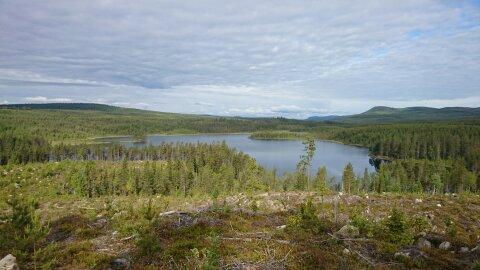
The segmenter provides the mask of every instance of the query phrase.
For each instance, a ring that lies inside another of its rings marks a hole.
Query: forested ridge
[[[154,112],[129,109],[109,111],[83,110],[20,109],[0,109],[0,134],[10,133],[16,136],[31,135],[43,137],[51,141],[58,141],[82,139],[98,136],[167,133],[171,134],[204,133],[222,133],[251,132],[259,130],[275,129],[304,131],[318,125],[317,124],[304,121],[281,118],[262,118],[254,119],[234,117],[202,116]]]
[[[142,149],[128,148],[118,145],[109,145],[86,143],[70,143],[71,140],[92,136],[129,134],[141,136],[145,134],[159,132],[227,132],[256,131],[250,137],[257,139],[303,139],[310,134],[318,138],[331,140],[368,147],[372,155],[389,157],[393,162],[378,167],[379,172],[373,176],[354,176],[356,190],[372,191],[441,192],[476,191],[480,185],[479,180],[480,156],[480,126],[475,122],[412,123],[372,125],[330,125],[278,118],[274,119],[253,119],[193,116],[159,113],[127,109],[113,113],[102,107],[98,112],[88,107],[77,110],[52,110],[47,107],[41,110],[23,109],[19,110],[7,109],[0,110],[0,126],[4,127],[0,133],[0,164],[61,161],[66,159],[75,160],[96,160],[111,161],[134,160],[167,160],[172,158],[159,153],[163,147],[151,147]],[[298,183],[304,181],[298,172],[284,177],[284,190],[303,189],[311,185]],[[313,168],[309,174],[314,174],[318,168]],[[178,145],[175,149],[184,149]],[[342,189],[341,185],[333,188]]]

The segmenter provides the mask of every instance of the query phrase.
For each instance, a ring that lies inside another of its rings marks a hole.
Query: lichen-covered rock
[[[394,256],[396,258],[410,258],[410,253],[408,252],[399,251],[395,253]]]
[[[430,249],[431,247],[431,242],[424,238],[420,238],[417,243],[417,246],[422,249]]]
[[[336,235],[346,238],[349,237],[358,237],[360,233],[358,228],[352,225],[344,225],[340,230],[336,232]]]
[[[0,270],[19,270],[19,267],[17,263],[16,258],[11,254],[9,254],[6,256],[1,260],[0,261]]]
[[[439,245],[439,247],[440,249],[445,250],[449,250],[451,247],[451,243],[447,241],[443,242]]]

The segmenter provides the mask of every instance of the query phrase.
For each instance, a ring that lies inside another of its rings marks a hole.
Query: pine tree
[[[322,195],[323,195],[327,192],[328,188],[327,181],[327,171],[325,166],[322,166],[322,167],[318,169],[315,179],[314,183],[314,187],[317,192]]]
[[[342,180],[343,188],[343,192],[347,194],[350,194],[352,190],[352,185],[354,185],[355,177],[355,175],[353,171],[353,167],[351,163],[348,163],[345,167],[343,173]]]

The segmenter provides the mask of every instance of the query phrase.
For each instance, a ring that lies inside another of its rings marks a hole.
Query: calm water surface
[[[132,143],[130,137],[118,137],[106,138],[100,139],[103,141],[120,143],[130,147],[134,146],[139,147],[147,145],[158,145],[164,143],[186,142],[195,143],[209,143],[225,141],[229,146],[245,153],[256,159],[259,164],[270,169],[276,168],[279,175],[283,175],[286,172],[294,172],[300,156],[304,148],[300,140],[258,140],[250,139],[248,134],[215,134],[205,135],[201,135],[176,135],[172,136],[160,135],[151,135],[146,137],[146,141],[141,143]],[[368,149],[319,140],[316,143],[316,151],[312,162],[315,173],[319,166],[326,166],[328,171],[329,177],[335,177],[337,181],[341,179],[342,172],[345,165],[351,162],[357,174],[363,174],[365,167],[374,172],[374,168],[369,164]]]

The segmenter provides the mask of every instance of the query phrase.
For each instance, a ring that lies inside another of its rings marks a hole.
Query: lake
[[[111,137],[98,139],[103,142],[114,142],[122,144],[129,147],[139,147],[147,145],[158,145],[164,143],[186,142],[193,143],[209,143],[225,141],[227,145],[245,153],[256,159],[258,163],[266,168],[271,169],[276,168],[278,175],[282,175],[286,172],[291,172],[295,171],[299,158],[303,153],[303,146],[301,141],[297,140],[260,140],[250,139],[248,134],[202,134],[200,135],[149,135],[144,142],[132,142],[130,137]],[[317,140],[315,153],[312,163],[313,165],[312,176],[320,166],[326,166],[329,177],[335,177],[338,182],[341,178],[345,164],[352,163],[355,173],[363,175],[365,167],[370,171],[374,171],[374,167],[371,166],[369,162],[368,149],[326,141]]]

